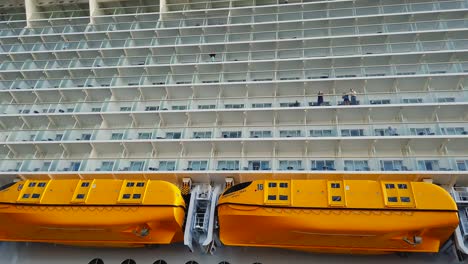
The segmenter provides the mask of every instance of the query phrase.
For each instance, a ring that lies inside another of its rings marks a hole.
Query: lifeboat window
[[[36,183],[34,182],[30,182],[28,186],[29,187],[35,187],[36,185]]]
[[[288,200],[288,196],[286,195],[279,195],[279,200],[283,200],[284,202],[284,200]]]
[[[394,189],[395,187],[395,185],[393,184],[385,184],[386,189]]]
[[[410,197],[400,197],[401,202],[405,202],[409,203],[410,201]]]
[[[23,197],[21,198],[26,199],[30,197],[30,194],[23,194]]]
[[[398,202],[397,197],[388,197],[388,202],[397,202],[397,200]]]
[[[407,189],[407,187],[408,189],[407,184],[398,184],[398,189]]]
[[[38,187],[45,187],[46,185],[46,183],[42,182],[40,183],[38,183]]]
[[[124,194],[122,198],[125,199],[130,199],[130,194]]]
[[[127,182],[126,188],[127,187],[133,187],[134,186],[134,182]]]
[[[145,183],[143,182],[138,182],[136,186],[139,187],[144,187]]]
[[[268,200],[276,200],[276,195],[268,195]]]
[[[224,192],[223,195],[226,195],[243,189],[248,187],[252,182],[245,182],[243,183],[237,184],[231,187]]]
[[[76,199],[82,199],[86,196],[83,194],[78,194],[76,197]]]
[[[34,193],[33,195],[32,193],[32,198],[39,198],[40,196],[40,194]]]
[[[331,183],[331,188],[340,188],[340,183]]]
[[[332,196],[332,201],[336,202],[341,201],[341,196]]]
[[[87,182],[82,182],[81,187],[89,187],[89,184],[91,183]]]
[[[140,199],[141,198],[141,194],[133,194],[133,199]]]
[[[268,187],[272,188],[277,187],[277,184],[273,182],[270,182],[268,185]]]
[[[287,188],[288,187],[288,183],[280,183],[279,187],[280,185],[280,188]]]

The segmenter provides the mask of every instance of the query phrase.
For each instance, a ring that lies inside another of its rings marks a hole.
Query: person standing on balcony
[[[342,97],[343,101],[343,105],[349,105],[350,103],[349,98],[349,94],[345,92],[345,94],[344,92]]]
[[[211,62],[215,62],[216,53],[213,52],[209,54],[211,61]]]
[[[317,101],[317,105],[319,106],[323,105],[324,102],[323,93],[324,92],[320,91],[318,93]]]
[[[350,89],[351,103],[353,105],[357,105],[357,101],[356,98],[357,94],[355,90],[354,89]]]

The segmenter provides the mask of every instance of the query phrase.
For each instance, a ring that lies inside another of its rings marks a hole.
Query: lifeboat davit
[[[348,180],[333,181],[327,180],[259,180],[238,184],[225,191],[219,199],[217,207],[218,213],[220,239],[224,245],[241,246],[272,247],[308,251],[331,253],[362,254],[380,254],[398,252],[438,252],[442,244],[451,236],[458,224],[457,206],[447,192],[438,186],[423,182]]]
[[[183,226],[185,215],[185,203],[180,191],[175,185],[165,181],[96,179],[97,180],[28,180],[8,184],[0,188],[0,241],[18,241],[41,242],[86,246],[123,247],[135,247],[156,244],[167,244],[183,240]]]

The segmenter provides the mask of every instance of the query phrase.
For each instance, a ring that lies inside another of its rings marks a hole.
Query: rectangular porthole
[[[145,183],[141,182],[138,182],[136,186],[139,187],[144,187]]]
[[[341,196],[332,196],[332,200],[333,202],[337,202],[341,201]]]
[[[130,199],[131,195],[130,197],[130,194],[125,194],[121,197],[124,199]]]
[[[39,198],[40,196],[40,194],[34,193],[33,195],[32,193],[32,198],[35,199]]]
[[[287,188],[288,187],[288,183],[280,183],[279,187],[280,185],[280,188]]]
[[[331,183],[331,188],[340,188],[340,183]]]
[[[284,195],[279,195],[279,200],[285,201],[288,200],[288,196]]]
[[[29,183],[28,187],[35,187],[36,185],[36,183],[34,182],[30,182],[32,183]]]
[[[42,183],[38,183],[38,187],[45,187],[46,185],[46,183],[40,182]]]
[[[403,202],[407,203],[411,202],[411,201],[410,197],[400,197],[401,202]]]
[[[89,182],[82,182],[81,187],[89,187]]]
[[[268,200],[276,200],[276,195],[268,195]]]
[[[277,187],[277,184],[275,183],[269,183],[268,186],[269,188],[273,188]]]
[[[393,184],[385,184],[386,189],[394,189],[395,187],[395,185]]]
[[[397,197],[388,197],[388,202],[398,202]]]
[[[126,187],[133,187],[134,186],[134,182],[127,182]]]
[[[76,199],[84,199],[85,195],[83,194],[78,194],[76,197]]]
[[[140,199],[141,198],[141,194],[133,194],[133,199]]]
[[[398,189],[407,189],[408,188],[407,184],[398,184]]]
[[[30,194],[23,194],[22,198],[24,199],[28,199],[30,196]]]

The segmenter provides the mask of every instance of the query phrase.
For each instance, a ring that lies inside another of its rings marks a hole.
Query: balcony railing
[[[232,125],[219,127],[214,126],[173,126],[165,128],[154,127],[124,128],[69,129],[63,129],[13,130],[0,132],[0,142],[7,143],[21,142],[28,143],[36,142],[59,143],[65,141],[77,141],[85,143],[92,141],[115,141],[119,142],[126,141],[190,140],[209,141],[213,139],[230,139],[243,140],[248,139],[265,140],[273,140],[298,139],[311,140],[323,138],[333,138],[342,140],[346,138],[363,137],[403,137],[434,136],[455,137],[464,136],[468,138],[468,124],[463,122],[429,122],[409,123],[389,122],[377,124],[348,123],[344,124],[318,124],[254,126],[236,126]]]
[[[216,158],[165,158],[153,159],[145,157],[139,158],[129,158],[69,159],[65,158],[55,159],[5,159],[0,162],[0,172],[7,173],[26,173],[30,172],[41,173],[108,172],[118,173],[125,172],[192,171],[272,171],[295,172],[301,171],[306,172],[347,172],[351,171],[364,172],[387,171],[393,173],[419,173],[424,171],[436,173],[443,172],[467,171],[468,157],[396,157],[392,158],[360,157],[347,158],[343,157],[333,157],[316,159],[308,157],[286,157],[274,158],[270,157],[238,158],[232,157],[226,158],[222,157]],[[314,166],[330,160],[334,162],[319,168]],[[226,167],[226,161],[233,161],[233,167]],[[222,165],[218,166],[220,161]]]
[[[442,51],[462,51],[468,49],[468,39],[455,39],[453,40],[443,40],[387,43],[362,45],[331,46],[327,47],[284,49],[263,49],[260,51],[250,50],[231,52],[228,51],[216,53],[214,57],[210,57],[210,53],[178,53],[170,55],[165,55],[155,56],[153,55],[129,57],[122,56],[118,57],[88,58],[83,58],[48,60],[29,60],[3,61],[0,65],[0,70],[5,71],[39,71],[46,70],[50,71],[57,70],[80,70],[83,68],[103,69],[116,67],[122,68],[143,67],[150,67],[159,65],[196,64],[202,63],[237,62],[275,60],[311,60],[315,58],[350,56],[355,56],[359,55],[366,56],[382,54],[398,54],[408,52],[415,53],[422,52],[427,53],[433,51],[440,53]],[[47,50],[46,46],[51,47],[50,53],[55,49],[52,45],[60,45],[53,43],[45,43],[41,44],[33,44],[32,50],[36,51]],[[151,39],[135,39],[134,42],[145,44],[151,44]],[[5,45],[1,48],[6,51],[14,47]]]

